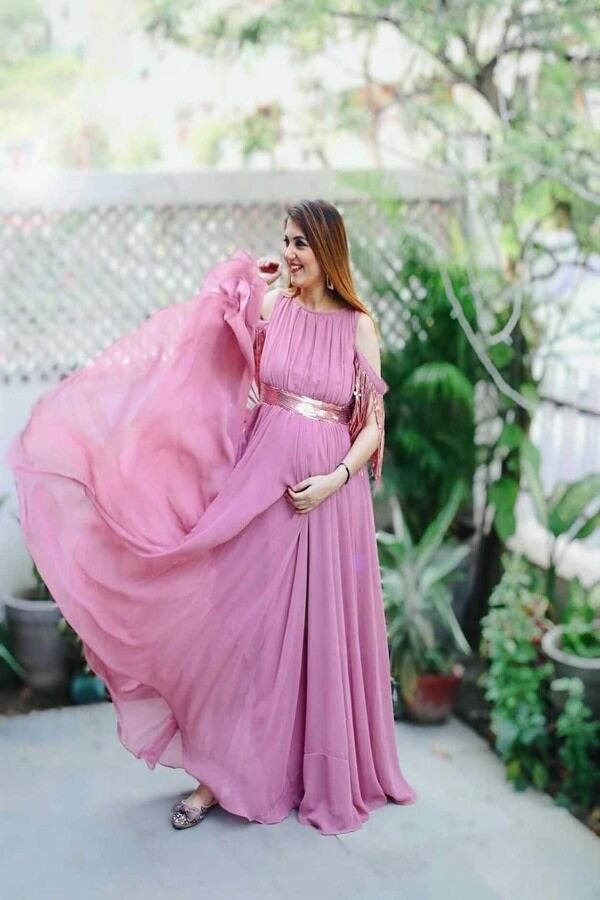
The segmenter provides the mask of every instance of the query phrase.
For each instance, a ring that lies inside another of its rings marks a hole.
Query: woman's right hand
[[[275,282],[281,275],[281,264],[276,257],[272,256],[273,257],[262,257],[257,260],[257,264],[260,276],[269,286]]]

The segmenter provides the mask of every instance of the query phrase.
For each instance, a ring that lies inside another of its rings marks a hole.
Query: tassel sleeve
[[[355,347],[354,370],[354,405],[349,426],[350,438],[352,443],[366,424],[372,409],[374,408],[379,437],[378,444],[369,461],[372,472],[375,478],[376,488],[380,487],[381,481],[385,439],[385,413],[383,397],[390,387],[375,371],[362,352]]]
[[[254,370],[254,375],[248,398],[247,409],[251,409],[259,402],[260,380],[260,367],[264,343],[267,331],[268,320],[258,318],[256,325],[253,344]]]

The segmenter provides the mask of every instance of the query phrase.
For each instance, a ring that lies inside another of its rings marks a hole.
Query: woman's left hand
[[[319,505],[337,489],[336,474],[332,474],[311,476],[286,489],[286,497],[293,505],[298,513],[303,514],[308,513]]]

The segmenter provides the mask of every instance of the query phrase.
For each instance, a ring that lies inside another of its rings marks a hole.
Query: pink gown
[[[249,401],[260,381],[336,404],[349,404],[358,377],[367,397],[380,401],[387,388],[355,346],[358,311],[313,312],[280,292],[268,323],[258,318],[265,287],[251,256],[241,251],[211,270],[196,298],[164,309],[41,398],[9,452],[20,500],[20,520],[28,549],[65,617],[80,636],[89,665],[106,683],[116,712],[118,736],[125,747],[152,768],[159,764],[182,769],[210,786],[222,808],[256,823],[277,823],[296,809],[298,820],[328,835],[356,831],[385,802],[412,803],[418,797],[399,769],[392,706],[388,650],[367,465],[311,513],[299,515],[283,493],[304,477],[333,470],[352,444],[348,424],[316,420],[284,407]],[[380,475],[383,436],[369,464]]]

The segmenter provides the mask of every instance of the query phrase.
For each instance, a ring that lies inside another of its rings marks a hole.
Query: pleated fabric
[[[125,747],[152,768],[159,764],[182,769],[208,785],[224,809],[258,823],[276,823],[296,809],[298,820],[328,835],[358,830],[374,809],[388,802],[413,803],[418,796],[400,771],[395,739],[386,630],[380,582],[368,465],[308,515],[299,515],[285,497],[285,489],[308,476],[333,470],[352,445],[348,425],[312,419],[282,407],[248,401],[257,380],[333,403],[352,402],[358,368],[379,400],[387,387],[356,348],[357,310],[315,312],[281,292],[268,323],[259,318],[265,285],[250,254],[242,250],[212,269],[196,297],[162,310],[37,400],[25,429],[12,443],[7,459],[15,475],[24,541],[64,616],[81,638],[88,664],[105,681],[116,712],[118,736]]]

